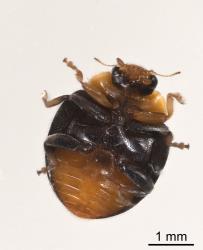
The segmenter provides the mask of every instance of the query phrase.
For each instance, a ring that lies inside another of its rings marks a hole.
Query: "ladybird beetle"
[[[173,135],[164,123],[173,115],[173,104],[175,100],[183,105],[184,101],[180,93],[168,93],[166,101],[156,89],[158,81],[156,76],[171,76],[181,73],[179,72],[169,75],[162,75],[134,64],[126,64],[118,57],[115,65],[106,65],[96,58],[94,59],[103,65],[113,67],[111,71],[103,72],[93,76],[87,83],[83,79],[83,74],[72,62],[66,58],[62,61],[75,71],[77,80],[81,83],[83,89],[69,95],[64,95],[48,101],[47,91],[43,93],[42,100],[47,108],[62,103],[54,118],[44,145],[45,151],[46,166],[37,173],[46,173],[55,193],[64,205],[75,215],[85,218],[104,218],[119,214],[131,208],[147,195],[153,188],[166,162],[170,146],[182,149],[189,148],[188,144],[173,142]]]

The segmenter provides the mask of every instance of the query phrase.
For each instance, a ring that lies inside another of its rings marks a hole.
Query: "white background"
[[[156,233],[188,233],[188,243],[195,243],[194,249],[203,249],[202,182],[203,177],[202,142],[203,116],[202,105],[203,79],[203,28],[203,2],[196,0],[139,0],[87,0],[83,1],[57,0],[15,1],[9,0],[0,2],[0,105],[1,123],[0,192],[0,250],[96,250],[151,249],[146,244],[157,242]],[[71,93],[81,87],[75,79],[73,73],[61,61],[66,56],[73,60],[83,71],[88,79],[92,74],[108,69],[92,61],[95,56],[107,63],[112,64],[119,55],[124,61],[140,64],[163,74],[181,70],[182,74],[172,78],[159,78],[159,89],[165,96],[167,92],[179,91],[186,97],[187,105],[175,104],[175,114],[168,123],[175,136],[176,141],[182,141],[191,143],[191,150],[172,149],[165,168],[152,193],[130,211],[115,217],[98,220],[82,220],[69,213],[57,199],[51,189],[46,176],[37,177],[36,170],[44,166],[44,155],[43,144],[51,122],[57,108],[45,109],[39,96],[42,90],[47,89],[51,97]],[[150,247],[155,250],[162,247]]]

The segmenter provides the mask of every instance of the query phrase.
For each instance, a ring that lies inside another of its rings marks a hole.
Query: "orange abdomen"
[[[50,178],[54,189],[57,195],[64,205],[73,213],[78,216],[86,218],[99,218],[106,217],[117,214],[133,206],[133,194],[135,190],[135,184],[114,165],[112,155],[106,151],[102,150],[96,150],[93,152],[88,154],[76,151],[61,149],[55,149],[51,156],[51,161],[52,163],[50,172]]]

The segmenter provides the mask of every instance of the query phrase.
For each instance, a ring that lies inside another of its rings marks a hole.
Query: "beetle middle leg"
[[[184,142],[179,143],[175,142],[173,142],[169,144],[169,146],[174,147],[176,147],[180,149],[185,149],[183,148],[189,149],[190,145],[188,144],[182,143]]]
[[[46,90],[44,90],[42,94],[42,99],[44,103],[44,104],[48,109],[48,107],[52,107],[57,105],[61,103],[65,100],[68,99],[69,95],[63,95],[50,100],[48,100],[48,95]]]
[[[47,173],[47,168],[45,167],[43,167],[39,170],[37,170],[37,174],[40,175],[43,173],[43,174]]]
[[[173,136],[171,135],[172,136],[168,136],[166,139],[166,144],[170,147],[175,147],[181,149],[186,149],[184,148],[189,149],[190,147],[190,145],[188,144],[186,144],[182,142],[178,143],[179,142],[174,142],[173,140]]]

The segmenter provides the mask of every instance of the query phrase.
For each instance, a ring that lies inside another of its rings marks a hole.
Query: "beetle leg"
[[[168,120],[172,115],[174,110],[174,100],[176,99],[180,104],[184,104],[185,103],[184,99],[180,93],[168,93],[167,97],[166,106],[167,110],[167,114],[163,113],[159,113],[153,112],[135,110],[133,114],[133,118],[138,121],[150,124],[162,124]]]
[[[76,72],[76,78],[81,84],[84,90],[88,93],[101,104],[106,107],[111,108],[117,108],[119,105],[117,101],[115,101],[115,95],[117,94],[115,90],[117,89],[115,88],[111,90],[106,88],[100,84],[103,89],[103,90],[106,95],[104,97],[100,94],[95,91],[94,90],[94,89],[88,86],[87,82],[84,82],[83,79],[83,75],[82,71],[77,68],[72,61],[70,61],[66,58],[64,58],[63,62],[67,64],[66,65],[72,69]],[[107,97],[107,101],[106,99]]]
[[[89,86],[88,85],[86,81],[85,83],[83,79],[83,75],[82,71],[77,68],[72,61],[70,61],[66,58],[64,58],[63,62],[70,68],[74,70],[76,73],[75,75],[77,80],[80,82],[84,90],[88,93],[95,99],[101,104],[105,106],[106,107],[111,108],[112,106],[112,104],[106,100],[105,99],[102,95]]]
[[[168,136],[166,139],[166,144],[170,147],[175,147],[181,149],[185,149],[185,148],[189,149],[190,145],[188,144],[186,144],[182,142],[181,143],[173,142],[173,136],[171,135],[172,136]]]
[[[47,173],[47,169],[48,168],[45,167],[41,168],[41,169],[37,171],[38,176],[39,175],[43,173],[43,174]]]
[[[110,116],[108,112],[105,109],[94,103],[92,101],[85,97],[76,93],[75,93],[70,96],[70,100],[74,102],[81,110],[83,110],[88,113],[88,115],[93,117],[95,119],[106,123],[110,122]]]
[[[64,100],[68,99],[69,96],[67,95],[63,95],[50,100],[48,100],[48,95],[46,90],[44,90],[42,94],[42,99],[44,103],[44,104],[48,109],[48,107],[52,107],[57,105],[64,101]]]
[[[68,67],[74,70],[76,73],[75,75],[77,80],[81,83],[82,86],[85,90],[85,85],[88,84],[84,82],[83,79],[83,75],[82,71],[77,68],[72,61],[70,61],[66,58],[64,58],[63,61],[67,66]]]
[[[102,82],[100,82],[100,86],[101,86],[105,94],[105,96],[109,101],[111,104],[113,109],[118,108],[119,106],[119,102],[117,101],[121,98],[120,94],[116,88],[112,88],[112,89],[108,86],[109,87],[105,86]]]
[[[186,148],[189,149],[190,145],[188,144],[183,143],[183,142],[180,143],[174,142],[170,143],[169,146],[173,147],[178,147],[176,148],[182,149]]]
[[[55,134],[49,135],[44,144],[45,150],[47,150],[53,148],[61,148],[66,149],[77,150],[85,152],[89,151],[92,149],[92,145],[91,143],[79,141],[79,140],[75,138],[70,135],[57,133],[58,134]]]
[[[96,100],[96,102],[107,108],[111,108],[112,110],[113,106],[112,104],[104,94],[98,91],[94,90],[94,88],[90,87],[87,83],[84,88],[87,93],[95,100]]]
[[[117,89],[111,86],[105,86],[102,82],[99,82],[99,86],[100,86],[99,90],[94,88],[94,85],[90,84],[85,84],[83,87],[88,94],[98,103],[107,108],[114,109],[118,107],[119,105],[118,101],[117,101],[119,96],[120,97]]]
[[[133,114],[133,118],[138,121],[149,124],[163,124],[167,119],[167,115],[166,115],[162,113],[157,113],[142,111],[135,111]]]
[[[135,196],[139,197],[143,197],[149,193],[150,193],[154,186],[154,182],[150,175],[146,173],[145,172],[144,170],[136,165],[124,162],[121,159],[119,163],[118,161],[118,164],[121,170],[122,171],[134,182],[137,188],[137,190],[135,194]]]
[[[168,93],[167,98],[167,104],[166,102],[167,108],[167,120],[172,116],[174,109],[174,100],[178,101],[181,104],[185,104],[185,101],[183,97],[180,93]]]

